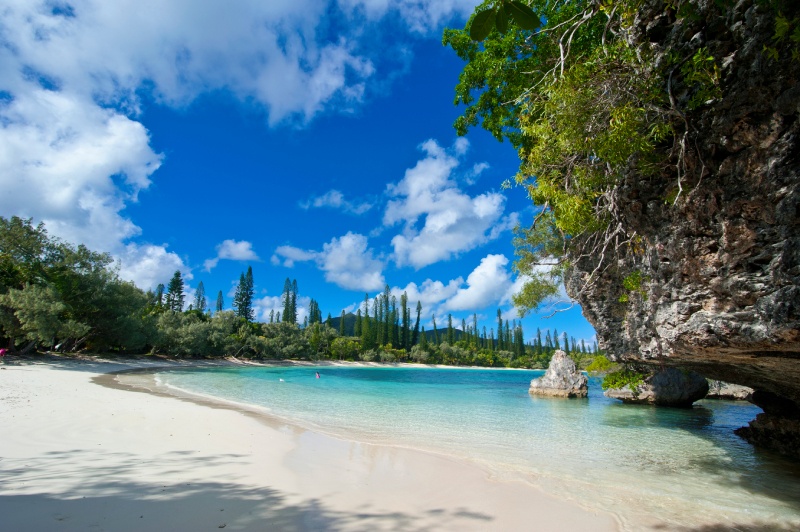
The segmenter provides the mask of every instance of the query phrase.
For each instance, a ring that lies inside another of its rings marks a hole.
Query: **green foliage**
[[[681,67],[681,72],[684,76],[686,83],[694,87],[694,93],[688,104],[689,109],[693,110],[708,104],[721,97],[722,93],[720,85],[720,73],[719,68],[714,57],[709,54],[706,48],[702,47]]]
[[[591,363],[585,367],[587,372],[594,373],[608,373],[611,369],[616,367],[616,364],[610,361],[609,359],[602,355],[598,355],[593,358]]]
[[[646,375],[629,368],[624,368],[621,370],[606,374],[601,385],[603,390],[625,388],[627,385],[633,393],[636,394],[637,388],[640,384],[643,384],[646,377]]]
[[[629,301],[632,295],[637,294],[643,299],[647,299],[647,293],[643,286],[643,283],[649,282],[650,278],[642,274],[640,270],[635,270],[623,278],[623,286],[629,293],[622,294],[619,298],[620,302],[625,303]]]
[[[180,271],[176,270],[167,287],[166,302],[166,308],[174,312],[180,312],[183,310],[184,302],[184,283]]]
[[[234,295],[232,306],[237,316],[242,318],[251,323],[255,318],[255,313],[253,307],[254,283],[252,271],[252,267],[249,266],[246,273],[242,273]]]
[[[351,338],[338,337],[332,341],[330,351],[332,356],[340,360],[354,360],[358,355],[358,351],[360,346],[359,343]]]

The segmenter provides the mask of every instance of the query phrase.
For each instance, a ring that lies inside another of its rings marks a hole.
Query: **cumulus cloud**
[[[446,150],[434,140],[428,140],[420,147],[427,155],[412,168],[406,171],[404,178],[397,184],[388,185],[387,194],[394,199],[388,202],[383,221],[386,226],[403,225],[402,232],[393,238],[394,258],[399,266],[408,264],[418,269],[427,265],[450,258],[459,253],[470,250],[496,237],[511,224],[512,220],[502,218],[506,199],[499,193],[489,192],[472,197],[462,191],[452,176],[459,163],[459,157],[465,154],[469,143],[461,137],[450,150]]]
[[[255,261],[261,260],[252,248],[252,243],[245,241],[237,241],[232,239],[228,239],[216,246],[217,256],[211,259],[207,259],[204,263],[204,267],[205,271],[209,271],[215,267],[220,260]]]
[[[185,280],[192,280],[193,276],[190,269],[184,264],[182,259],[174,253],[167,251],[166,246],[129,244],[116,254],[120,277],[132,281],[138,286],[144,289],[151,289],[162,283],[166,285],[178,269]]]
[[[351,214],[360,215],[365,213],[372,209],[373,204],[366,202],[354,202],[347,200],[341,192],[334,189],[320,196],[313,197],[309,200],[300,204],[301,208],[307,210],[311,208],[319,208],[326,207],[336,209]]]
[[[292,268],[296,262],[303,262],[315,260],[318,255],[316,252],[303,250],[293,246],[284,245],[277,248],[270,261],[275,265],[283,264],[286,267]]]
[[[368,246],[368,240],[366,236],[348,231],[346,235],[334,238],[323,246],[321,251],[304,250],[291,246],[282,246],[276,249],[271,262],[290,267],[296,262],[314,260],[318,268],[323,271],[327,281],[346,289],[364,291],[378,290],[384,287],[385,281],[382,271],[384,266],[383,262],[375,257],[373,252]]]
[[[502,301],[506,296],[513,284],[507,268],[509,260],[503,255],[490,254],[483,258],[478,266],[471,272],[467,278],[465,287],[461,288],[445,302],[444,309],[458,311],[484,308]]]
[[[45,0],[7,0],[0,11],[3,44],[0,54],[0,212],[42,220],[54,235],[114,254],[126,265],[132,256],[142,255],[156,273],[183,266],[182,259],[162,246],[130,243],[142,236],[140,228],[123,214],[126,205],[137,200],[139,192],[148,188],[153,174],[163,162],[163,156],[152,149],[147,130],[137,119],[141,111],[140,95],[144,92],[163,105],[183,107],[210,91],[225,91],[239,99],[262,107],[270,125],[286,123],[304,125],[324,110],[351,110],[363,101],[368,83],[377,75],[374,63],[359,48],[363,27],[326,38],[325,15],[331,10],[352,14],[360,8],[356,2],[326,0],[241,0],[234,8],[223,2],[199,4],[191,0],[150,0],[103,2],[95,0],[72,0],[68,3]],[[431,24],[464,11],[454,1],[437,6],[403,2],[390,8],[403,13],[427,12]],[[121,273],[146,288],[155,278],[138,267],[123,265]],[[368,5],[371,21],[386,15],[386,6]],[[356,213],[368,210],[368,203],[342,203],[342,207]],[[402,16],[409,28],[420,26],[410,14]],[[211,269],[221,256],[206,264]]]

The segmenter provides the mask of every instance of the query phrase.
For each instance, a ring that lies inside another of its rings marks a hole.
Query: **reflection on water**
[[[603,397],[599,379],[590,379],[589,399],[558,399],[531,397],[527,392],[529,381],[543,373],[539,371],[325,366],[298,368],[229,368],[166,373],[159,376],[164,382],[193,391],[264,406],[276,415],[291,419],[299,424],[344,437],[376,443],[407,446],[440,452],[477,462],[499,479],[522,479],[593,508],[614,511],[631,530],[659,523],[679,527],[757,523],[800,527],[800,471],[796,465],[771,454],[758,452],[731,432],[746,423],[761,410],[747,403],[703,400],[689,410],[623,404]]]

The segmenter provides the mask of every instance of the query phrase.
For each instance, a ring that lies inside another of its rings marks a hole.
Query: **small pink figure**
[[[320,377],[320,376],[319,372],[316,372],[316,378],[319,379]]]
[[[0,350],[0,358],[4,357],[6,355],[7,349],[3,348],[1,349]]]

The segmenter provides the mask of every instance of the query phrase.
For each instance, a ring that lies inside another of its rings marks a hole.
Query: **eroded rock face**
[[[734,400],[747,401],[751,399],[754,391],[753,389],[748,387],[724,382],[716,380],[709,380],[709,390],[706,398],[712,399],[729,400]]]
[[[692,111],[687,107],[690,95],[677,79],[671,88],[679,107],[685,111],[693,142],[683,161],[687,172],[677,201],[673,204],[678,182],[674,169],[650,180],[632,175],[618,190],[619,221],[627,233],[641,239],[637,249],[622,250],[592,287],[584,291],[585,281],[597,266],[598,256],[577,257],[566,282],[568,292],[580,302],[587,318],[596,328],[600,343],[612,359],[664,364],[693,370],[709,378],[747,386],[787,400],[779,413],[767,405],[764,418],[759,416],[760,437],[750,440],[768,445],[767,433],[784,434],[780,419],[787,420],[786,431],[796,430],[795,415],[800,414],[800,164],[800,61],[770,59],[764,52],[774,32],[775,13],[754,1],[742,0],[734,8],[718,9],[713,2],[692,2],[698,13],[697,20],[675,24],[660,2],[648,1],[628,41],[655,51],[657,61],[663,61],[669,48],[682,59],[702,47],[719,62],[721,98]],[[634,272],[641,274],[641,288],[625,290],[622,279]]]
[[[588,397],[588,378],[578,370],[573,360],[563,350],[557,350],[554,355],[544,376],[531,381],[529,393],[533,395],[556,397]]]
[[[674,368],[668,368],[657,372],[633,390],[628,385],[623,388],[607,390],[604,395],[611,398],[619,399],[626,403],[639,404],[648,404],[684,408],[691,407],[694,402],[705,397],[708,393],[709,387],[707,380],[702,376],[694,372],[681,370]]]

